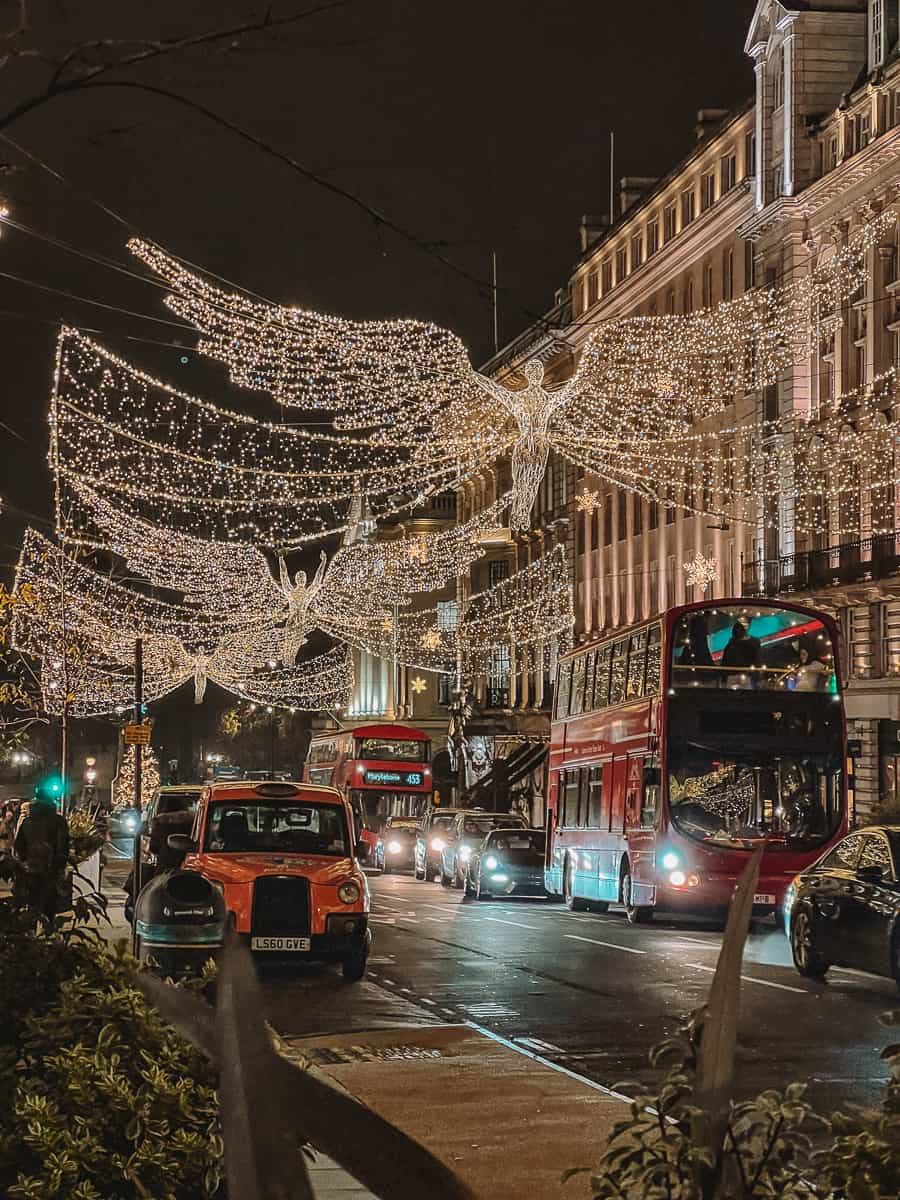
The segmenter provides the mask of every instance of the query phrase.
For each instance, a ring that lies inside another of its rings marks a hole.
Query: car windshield
[[[398,761],[421,762],[427,761],[429,742],[421,740],[375,738],[356,738],[356,757],[360,759],[369,759],[377,761]]]
[[[515,820],[510,818],[510,814],[487,814],[483,816],[464,818],[463,836],[485,836],[492,830],[500,827],[518,824]]]
[[[788,754],[773,756],[734,752],[727,755],[693,746],[670,746],[668,758],[668,802],[672,820],[681,834],[707,843],[746,849],[764,838],[770,849],[789,849],[820,844],[834,834],[840,822],[842,807],[842,776],[840,759],[833,755]]]
[[[487,841],[486,848],[499,856],[505,861],[513,863],[544,863],[545,833],[541,830],[532,830],[512,831],[505,830],[491,834]]]
[[[831,639],[824,622],[808,614],[771,606],[734,605],[712,607],[684,614],[674,626],[672,640],[672,688],[719,688],[789,692],[832,693],[837,688]]]
[[[203,850],[213,853],[303,853],[349,857],[349,841],[343,809],[340,805],[300,801],[274,804],[249,800],[212,803]]]
[[[161,815],[184,812],[192,812],[196,810],[199,796],[199,792],[164,793],[161,792],[158,797],[155,811],[155,815]]]
[[[448,831],[456,818],[450,815],[445,815],[438,817],[433,817],[431,824],[431,833],[443,833]]]
[[[416,826],[395,826],[391,825],[385,827],[383,831],[383,837],[387,839],[408,840],[415,838],[417,831]]]

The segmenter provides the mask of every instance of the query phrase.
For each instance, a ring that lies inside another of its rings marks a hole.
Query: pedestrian
[[[807,646],[801,646],[799,653],[799,662],[794,672],[795,684],[794,690],[804,692],[815,692],[824,690],[826,681],[827,669],[822,661],[811,656]]]
[[[726,683],[728,687],[749,687],[753,685],[750,675],[743,673],[759,666],[761,647],[759,640],[749,635],[748,628],[737,620],[732,627],[731,637],[724,649],[722,657],[722,666],[731,672],[727,675]]]
[[[68,822],[56,810],[55,800],[44,785],[39,785],[29,806],[27,814],[16,832],[14,846],[15,856],[22,866],[24,874],[23,884],[24,900],[29,907],[49,922],[57,915],[60,893],[68,864],[69,842]]]
[[[15,829],[15,811],[13,805],[5,802],[0,813],[0,857],[11,853],[13,845]]]

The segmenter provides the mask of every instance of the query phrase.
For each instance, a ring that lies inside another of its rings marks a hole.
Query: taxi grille
[[[310,930],[309,901],[309,882],[306,878],[290,876],[264,876],[257,879],[254,886],[252,928],[254,935],[308,935]]]

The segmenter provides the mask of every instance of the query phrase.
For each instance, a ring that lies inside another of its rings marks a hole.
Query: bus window
[[[644,694],[644,681],[646,661],[647,629],[631,634],[629,653],[627,683],[627,699],[638,698]]]
[[[585,654],[580,654],[573,661],[573,665],[569,709],[569,715],[578,715],[582,713],[583,707],[585,672]]]
[[[602,786],[602,779],[603,767],[598,765],[589,768],[588,791],[588,808],[587,827],[594,829],[601,829],[603,791]]]
[[[659,808],[659,800],[661,775],[659,759],[656,755],[645,757],[644,761],[640,819],[640,826],[644,829],[656,829]]]
[[[558,670],[558,679],[556,709],[556,719],[563,719],[568,715],[569,701],[571,687],[572,669],[572,660],[567,660],[560,663]]]
[[[627,760],[624,756],[613,760],[611,764],[611,787],[609,828],[611,832],[620,833],[624,832],[624,818],[625,796],[627,781]]]
[[[609,697],[609,704],[614,705],[622,702],[625,697],[628,642],[628,638],[624,637],[614,643],[612,649],[611,674]]]
[[[592,651],[587,654],[585,661],[585,674],[584,697],[583,711],[588,712],[592,711],[594,707],[593,700],[595,667],[597,652]]]
[[[578,826],[582,828],[588,827],[588,802],[589,792],[588,788],[589,772],[589,768],[581,768],[578,773],[579,777],[579,793]]]
[[[573,828],[577,826],[578,818],[579,783],[579,771],[570,769],[561,773],[560,787],[563,797],[563,813],[562,826],[566,828]]]
[[[594,682],[593,709],[598,710],[606,707],[609,702],[611,647],[607,645],[596,652],[596,665]]]
[[[661,627],[658,623],[651,626],[648,631],[648,640],[647,663],[645,691],[645,695],[655,695],[659,694],[662,666]]]

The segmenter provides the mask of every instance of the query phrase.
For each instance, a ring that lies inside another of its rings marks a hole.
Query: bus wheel
[[[628,921],[633,924],[646,923],[653,919],[653,908],[648,906],[637,906],[632,903],[632,878],[627,870],[622,879],[622,902],[625,908]]]
[[[573,859],[567,859],[564,874],[564,900],[567,908],[571,911],[579,912],[588,911],[588,902],[574,895],[574,863]]]

